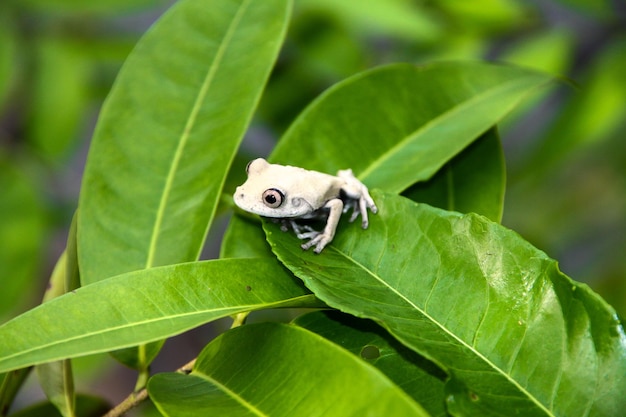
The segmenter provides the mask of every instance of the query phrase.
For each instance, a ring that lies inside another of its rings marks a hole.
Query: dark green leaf
[[[17,394],[29,375],[33,367],[28,367],[15,370],[4,374],[0,374],[0,416],[5,416],[10,408]]]
[[[381,371],[392,381],[401,388],[433,416],[447,416],[444,395],[444,382],[446,375],[435,365],[404,346],[373,321],[361,319],[335,311],[319,311],[299,316],[294,323],[318,334],[341,346],[375,366]]]
[[[509,416],[514,414],[528,416],[619,415],[626,407],[626,336],[614,310],[585,285],[574,282],[559,271],[555,262],[511,231],[474,214],[464,215],[440,210],[393,195],[373,193],[380,212],[370,220],[370,229],[362,230],[355,224],[341,224],[334,242],[319,255],[302,251],[295,236],[268,222],[264,226],[273,249],[283,263],[302,279],[315,294],[329,305],[351,314],[376,320],[404,344],[438,364],[451,376],[447,400],[456,415]]]
[[[141,40],[124,65],[101,113],[89,154],[80,197],[78,225],[78,251],[82,283],[90,283],[129,271],[197,259],[217,205],[228,168],[254,110],[282,42],[291,5],[289,0],[225,0],[208,4],[203,0],[183,0],[174,5]]]
[[[257,219],[237,215],[233,215],[230,220],[229,225],[224,236],[221,248],[220,257],[225,258],[250,257],[274,257],[265,239],[265,236],[262,230],[261,222]]]
[[[466,213],[473,212],[483,215],[496,222],[501,221],[503,209],[506,177],[504,155],[497,130],[493,128],[486,133],[456,156],[428,181],[415,184],[402,194],[415,201],[425,203],[448,210]]]
[[[143,270],[125,274],[87,286],[52,300],[11,320],[0,327],[0,372],[50,361],[119,349],[153,341],[177,334],[215,319],[246,311],[283,306],[314,307],[322,305],[274,259],[232,259],[182,264]]]
[[[419,406],[380,372],[341,348],[310,332],[298,327],[273,323],[241,326],[221,335],[203,350],[190,375],[174,373],[155,375],[148,383],[150,397],[165,416],[225,415],[230,416],[334,416],[341,417],[370,415],[375,416],[429,416]]]

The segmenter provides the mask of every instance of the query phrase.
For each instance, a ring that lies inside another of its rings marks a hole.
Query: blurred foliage
[[[572,81],[555,87],[510,116],[501,129],[509,176],[503,223],[561,262],[562,269],[573,278],[588,283],[626,317],[626,141],[626,82],[626,5],[621,1],[601,0],[368,0],[297,0],[287,41],[258,110],[255,130],[276,139],[302,108],[328,86],[354,73],[387,62],[411,62],[419,64],[435,60],[482,59],[510,62],[554,73]],[[168,5],[165,0],[3,0],[0,4],[0,246],[0,323],[33,305],[41,297],[45,281],[63,247],[76,202],[84,155],[98,110],[131,46]],[[259,155],[259,141],[250,140],[243,153]]]

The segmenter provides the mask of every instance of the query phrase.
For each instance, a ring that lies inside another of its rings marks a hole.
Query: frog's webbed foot
[[[345,182],[345,186],[342,188],[347,198],[344,210],[344,213],[350,209],[354,210],[349,220],[352,223],[358,216],[360,213],[362,220],[362,228],[367,229],[369,224],[367,211],[368,207],[375,215],[378,210],[366,186],[362,183],[353,175],[352,170],[348,169],[346,170],[340,170],[338,173],[338,177],[342,178]]]

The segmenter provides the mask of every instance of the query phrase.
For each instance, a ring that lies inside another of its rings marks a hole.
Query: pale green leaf
[[[474,214],[465,215],[444,211],[397,196],[375,192],[373,196],[380,211],[370,219],[370,228],[362,231],[357,224],[340,224],[335,240],[318,255],[300,249],[300,241],[291,233],[284,233],[270,221],[264,224],[272,248],[282,262],[328,305],[357,316],[375,319],[404,344],[436,363],[450,375],[447,400],[449,409],[455,415],[510,416],[514,414],[528,416],[619,415],[626,407],[626,336],[614,310],[585,285],[574,282],[558,270],[556,263],[513,232]]]
[[[119,349],[162,339],[185,331],[215,319],[246,311],[284,306],[311,307],[324,305],[318,301],[274,259],[235,259],[182,264],[162,267],[128,273],[84,287],[56,298],[31,310],[0,326],[0,372],[40,363]],[[27,331],[23,329],[37,329],[37,331]]]
[[[196,260],[217,206],[227,171],[254,110],[284,37],[291,4],[289,0],[227,0],[208,3],[203,0],[184,0],[175,4],[144,36],[126,61],[100,115],[87,162],[79,204],[78,233],[78,251],[82,283],[90,283],[122,273],[154,266]]]
[[[360,417],[365,415],[378,416],[429,416],[419,406],[380,372],[343,349],[302,328],[274,323],[241,326],[221,335],[207,346],[200,355],[190,375],[172,373],[155,375],[148,384],[151,399],[165,416],[225,415],[230,416],[291,416]]]
[[[364,72],[341,82],[326,91],[300,115],[285,134],[270,157],[272,161],[333,173],[342,168],[351,168],[367,186],[393,192],[401,192],[416,182],[428,180],[448,161],[495,124],[511,110],[530,92],[550,81],[550,76],[521,68],[475,62],[454,62],[417,66],[406,64],[393,64]]]

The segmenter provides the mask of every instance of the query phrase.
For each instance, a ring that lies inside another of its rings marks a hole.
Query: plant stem
[[[132,393],[116,406],[103,416],[105,417],[120,417],[133,408],[148,398],[148,393],[144,383],[142,388]],[[231,329],[243,325],[249,313],[244,311],[243,313],[239,313],[233,316],[233,322],[231,325]],[[197,358],[194,359],[177,369],[176,372],[185,374],[189,374],[192,370]]]

